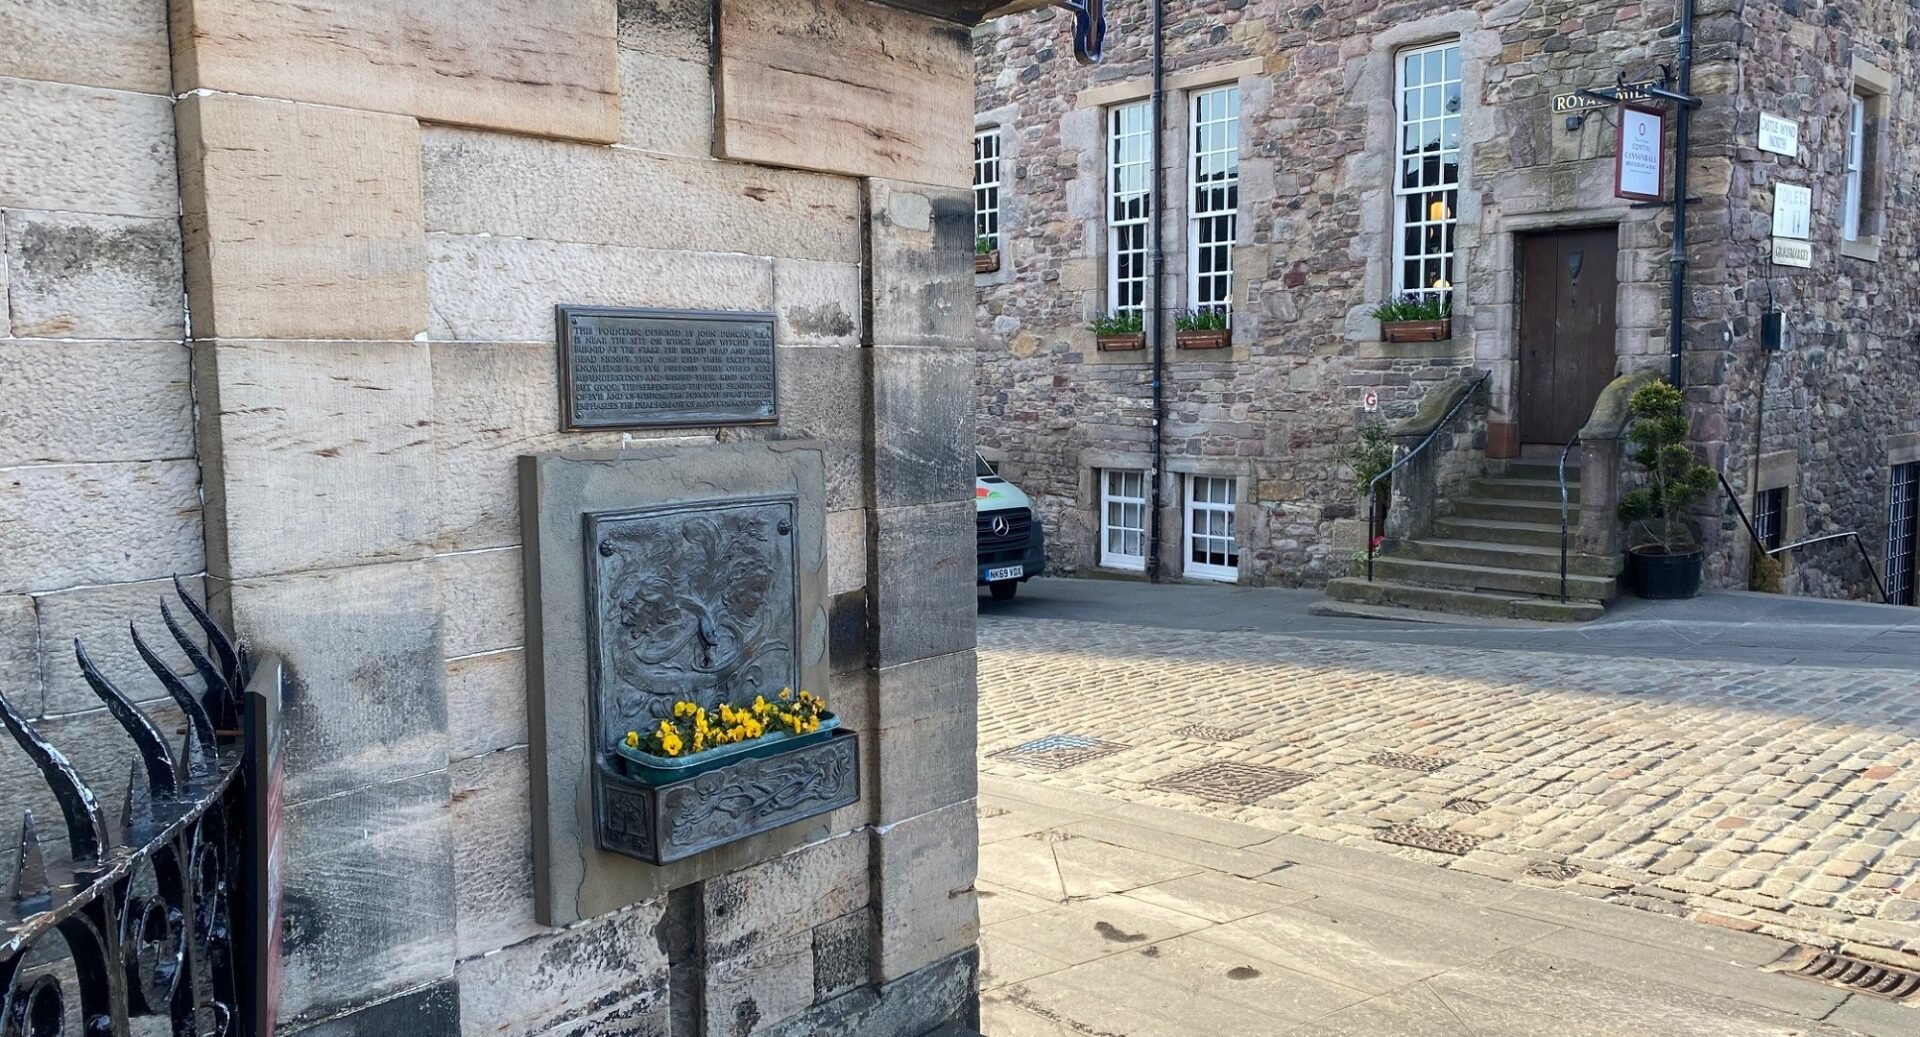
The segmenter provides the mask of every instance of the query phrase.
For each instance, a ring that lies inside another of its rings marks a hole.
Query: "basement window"
[[[1142,470],[1109,469],[1101,471],[1101,535],[1099,564],[1104,567],[1134,571],[1144,571],[1146,564],[1147,521],[1149,505],[1147,494],[1147,473]]]

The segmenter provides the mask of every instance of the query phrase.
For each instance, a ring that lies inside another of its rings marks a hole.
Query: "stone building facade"
[[[987,5],[822,1],[805,12],[742,0],[487,0],[468,3],[16,0],[0,6],[0,429],[0,688],[60,747],[105,744],[116,728],[72,666],[71,638],[86,637],[107,673],[139,687],[126,621],[147,623],[171,573],[187,574],[247,642],[288,662],[286,959],[278,1012],[283,1034],[916,1035],[971,1015],[976,981],[971,323],[966,142],[973,77],[967,28]],[[652,448],[810,439],[825,449],[829,703],[862,738],[863,798],[855,805],[776,832],[760,855],[586,918],[544,919],[536,910],[519,457],[622,449],[625,432],[562,432],[554,310],[558,303],[773,312],[781,413],[776,426],[632,433]],[[0,805],[47,807],[21,754],[0,744]],[[128,754],[72,753],[105,802],[120,802]],[[861,55],[889,103],[843,102],[846,55]],[[802,95],[825,103],[799,117],[783,106]]]
[[[1672,207],[1615,196],[1617,109],[1567,100],[1577,90],[1656,80],[1675,59],[1682,1],[1474,0],[1463,4],[1169,0],[1164,4],[1164,111],[1151,164],[1134,152],[1135,118],[1152,118],[1151,3],[1114,2],[1115,50],[1099,67],[1078,67],[1061,44],[1062,17],[1046,11],[1001,18],[976,30],[978,129],[999,161],[987,164],[1000,269],[979,275],[978,402],[982,449],[1037,501],[1059,569],[1133,574],[1147,551],[1114,550],[1112,514],[1144,527],[1154,481],[1109,485],[1110,473],[1153,469],[1155,351],[1102,351],[1089,322],[1139,299],[1121,284],[1139,262],[1114,246],[1122,225],[1159,219],[1163,417],[1159,523],[1161,574],[1312,587],[1350,572],[1369,535],[1349,456],[1364,424],[1409,418],[1432,386],[1488,374],[1486,395],[1461,425],[1465,473],[1497,474],[1505,457],[1556,458],[1614,374],[1669,367]],[[1695,0],[1690,236],[1682,373],[1702,458],[1725,472],[1747,512],[1770,505],[1786,538],[1858,530],[1881,571],[1899,566],[1899,500],[1920,431],[1920,323],[1899,301],[1915,288],[1910,168],[1920,146],[1908,90],[1920,25],[1904,4]],[[1797,593],[1872,596],[1872,581],[1850,543],[1832,542],[1793,553],[1786,586]],[[1385,343],[1372,309],[1408,289],[1452,297],[1451,337],[1420,343]],[[1745,585],[1751,544],[1718,492],[1699,517],[1713,585]],[[1778,185],[1812,190],[1809,269],[1773,262]],[[1181,349],[1172,331],[1177,310],[1218,305],[1223,282],[1232,317],[1229,349]],[[1530,312],[1528,280],[1568,271],[1580,335],[1553,335],[1553,313]],[[1761,113],[1798,131],[1792,155],[1760,149]],[[1231,512],[1234,566],[1194,543]],[[1783,311],[1792,342],[1779,353],[1762,349],[1762,315]],[[1217,247],[1219,187],[1237,183],[1229,247]],[[1223,161],[1215,114],[1224,97],[1237,104]],[[1146,220],[1127,195],[1137,189],[1161,199]],[[1856,96],[1866,112],[1854,151],[1849,111]],[[1844,218],[1850,189],[1861,201],[1857,227]]]

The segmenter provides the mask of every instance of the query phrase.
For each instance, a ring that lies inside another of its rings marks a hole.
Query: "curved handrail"
[[[1492,375],[1489,371],[1480,376],[1444,416],[1438,421],[1421,442],[1382,472],[1371,479],[1368,485],[1369,521],[1367,528],[1367,580],[1372,583],[1374,566],[1377,520],[1377,486],[1425,450],[1446,427],[1461,408],[1471,401]]]
[[[1772,557],[1807,546],[1839,539],[1851,539],[1865,564],[1878,592],[1881,602],[1892,604],[1889,593],[1858,532],[1851,530],[1809,538],[1776,548],[1767,548],[1749,519],[1740,503],[1739,498],[1722,472],[1717,472],[1723,489],[1746,530],[1755,548]]]
[[[1563,605],[1568,602],[1569,506],[1569,491],[1566,475],[1567,461],[1572,449],[1581,442],[1581,436],[1577,431],[1568,441],[1559,459],[1558,474],[1561,518],[1560,541],[1560,568],[1559,573],[1560,600]]]

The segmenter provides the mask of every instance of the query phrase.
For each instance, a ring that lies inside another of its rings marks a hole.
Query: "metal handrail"
[[[1559,584],[1560,588],[1560,600],[1563,605],[1568,602],[1569,506],[1569,493],[1566,475],[1567,461],[1573,447],[1582,441],[1577,431],[1568,441],[1560,457],[1558,468],[1558,475],[1561,511]]]
[[[1755,548],[1772,557],[1807,546],[1839,539],[1851,539],[1867,568],[1882,602],[1892,604],[1889,593],[1858,532],[1849,530],[1805,539],[1776,548],[1767,548],[1741,506],[1737,495],[1723,473],[1716,473],[1737,515],[1746,529]]]
[[[1462,397],[1436,424],[1421,442],[1369,482],[1367,492],[1369,507],[1369,520],[1367,528],[1367,581],[1373,582],[1377,518],[1377,486],[1425,450],[1446,427],[1461,408],[1470,402],[1491,376],[1491,370],[1476,380]]]

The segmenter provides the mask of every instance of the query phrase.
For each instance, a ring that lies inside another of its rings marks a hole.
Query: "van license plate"
[[[1005,567],[986,570],[985,579],[989,582],[995,582],[1021,578],[1024,573],[1024,567],[1019,565]]]

